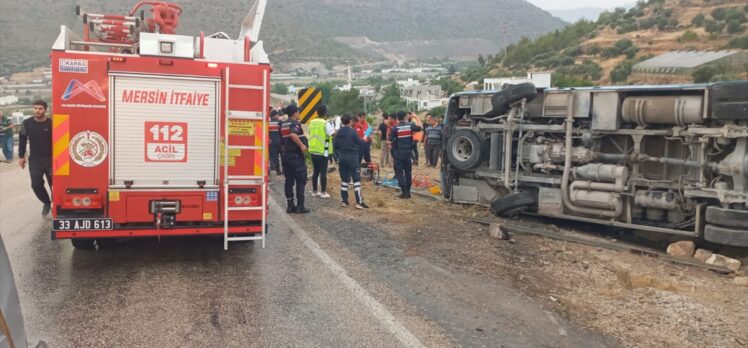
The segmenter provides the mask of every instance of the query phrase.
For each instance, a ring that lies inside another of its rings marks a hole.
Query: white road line
[[[315,241],[310,238],[308,233],[291,218],[286,218],[284,222],[290,227],[308,249],[323,262],[323,263],[341,282],[346,288],[354,294],[357,299],[363,303],[373,317],[380,321],[385,328],[396,337],[403,344],[408,347],[425,347],[415,335],[414,335],[403,325],[379,302],[366,291],[358,282],[348,275],[345,269],[325,252]],[[270,208],[274,216],[282,216],[286,213],[281,210],[275,200],[271,198]]]

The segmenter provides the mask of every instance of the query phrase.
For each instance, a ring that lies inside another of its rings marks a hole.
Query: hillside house
[[[416,111],[432,109],[432,108],[445,105],[448,99],[444,98],[442,89],[440,85],[421,85],[406,87],[402,90],[402,97],[410,104],[416,106]]]
[[[734,50],[724,50],[720,51],[671,51],[639,63],[632,68],[632,73],[643,74],[690,75],[698,69],[707,66],[718,67],[726,73],[743,73],[748,67],[748,51]]]

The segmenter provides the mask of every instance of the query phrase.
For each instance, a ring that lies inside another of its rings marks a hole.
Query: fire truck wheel
[[[704,231],[704,239],[710,242],[716,243],[724,245],[743,247],[748,247],[748,230],[731,228],[732,227],[725,227],[707,224]]]
[[[83,249],[87,250],[94,249],[95,245],[94,244],[95,239],[71,239],[72,246],[76,249]]]
[[[486,152],[484,148],[485,146],[477,133],[469,129],[458,129],[449,137],[447,145],[447,157],[451,165],[460,170],[469,170],[478,166],[482,161]]]
[[[524,98],[529,102],[537,96],[537,90],[533,83],[522,83],[520,84],[510,86],[492,97],[492,105],[493,109],[491,113],[493,115],[502,115],[507,113],[510,109],[509,105]]]
[[[504,217],[516,215],[520,212],[537,204],[537,193],[524,191],[526,192],[522,192],[512,193],[508,195],[494,199],[490,204],[491,210],[495,215]]]

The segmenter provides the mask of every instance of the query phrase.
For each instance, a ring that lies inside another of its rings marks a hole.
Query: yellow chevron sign
[[[317,108],[321,103],[323,95],[321,90],[313,87],[309,87],[301,90],[298,94],[298,102],[300,113],[299,119],[301,123],[308,124],[312,120],[318,117],[317,112]]]

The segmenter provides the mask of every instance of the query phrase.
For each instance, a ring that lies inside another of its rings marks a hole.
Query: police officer
[[[287,213],[296,213],[303,214],[311,212],[304,205],[304,192],[307,179],[307,168],[304,155],[308,148],[308,141],[305,136],[299,119],[299,108],[294,104],[290,104],[285,110],[288,117],[288,121],[281,124],[282,148],[282,154],[281,156],[283,171],[285,178],[285,193],[288,205],[287,209]],[[295,185],[296,203],[294,203],[294,187]]]
[[[353,180],[353,190],[355,194],[356,202],[355,208],[360,209],[368,209],[369,207],[364,203],[361,191],[360,162],[358,161],[359,155],[359,147],[365,145],[364,140],[360,138],[356,132],[351,126],[351,115],[345,113],[341,120],[343,125],[338,131],[333,141],[335,152],[339,154],[339,171],[341,179],[341,189],[342,207],[349,207],[348,199],[351,179]]]
[[[413,149],[416,144],[413,138],[413,132],[417,132],[422,130],[422,122],[413,114],[409,114],[407,122],[405,112],[402,111],[397,113],[397,118],[399,122],[392,130],[390,138],[390,145],[393,150],[393,154],[395,174],[401,189],[401,194],[395,198],[403,199],[407,199],[411,198],[410,192],[412,181],[412,165],[413,167],[412,157]]]
[[[270,145],[269,152],[270,169],[271,171],[275,170],[278,175],[282,175],[280,164],[280,155],[282,144],[282,138],[280,133],[280,129],[281,123],[278,111],[277,110],[270,111],[269,132]]]

